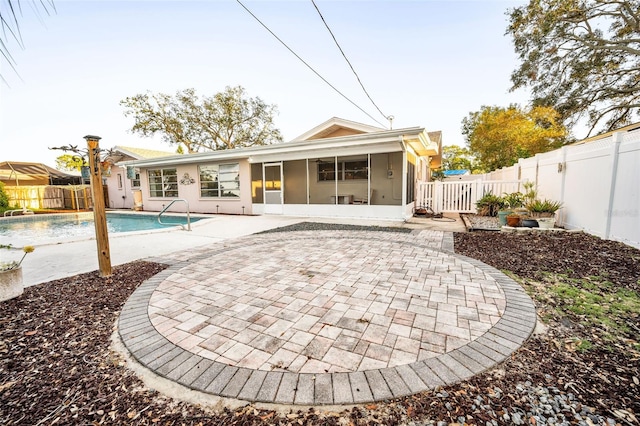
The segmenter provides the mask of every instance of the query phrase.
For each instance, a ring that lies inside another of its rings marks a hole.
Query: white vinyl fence
[[[444,188],[449,182],[437,183],[421,184],[416,206],[421,202],[431,206],[437,212],[455,211],[464,212],[474,212],[477,199],[490,187],[494,194],[500,195],[504,192],[513,192],[513,187],[495,187],[496,182],[534,182],[538,191],[539,198],[563,202],[563,206],[558,213],[559,224],[568,229],[581,229],[591,234],[604,238],[623,242],[634,247],[640,248],[640,129],[624,132],[619,132],[605,138],[580,144],[575,144],[519,161],[516,165],[483,175],[467,177],[477,179],[484,185],[481,189],[474,189],[475,182],[450,182],[461,186],[450,194]],[[465,186],[470,189],[469,196],[465,196]]]
[[[476,201],[488,193],[500,196],[506,193],[522,191],[521,182],[517,180],[503,181],[489,181],[479,178],[478,180],[458,181],[442,182],[438,181],[432,182],[422,182],[418,184],[415,207],[429,207],[438,213],[447,212],[476,213]]]

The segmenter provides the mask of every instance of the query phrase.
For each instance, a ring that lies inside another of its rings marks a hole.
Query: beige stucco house
[[[103,180],[107,187],[107,198],[108,202],[107,207],[112,208],[129,209],[133,208],[135,203],[134,196],[140,194],[140,177],[138,172],[134,169],[130,169],[129,175],[127,175],[127,169],[124,163],[128,161],[146,159],[165,157],[174,155],[174,153],[133,147],[121,146],[115,146],[109,150],[111,151],[105,159],[109,167],[103,170]]]
[[[413,214],[416,182],[428,180],[430,162],[438,164],[441,147],[441,132],[427,133],[424,128],[418,127],[389,130],[338,118],[332,118],[289,142],[255,147],[127,161],[122,164],[135,170],[138,175],[144,210],[160,211],[175,198],[188,200],[190,212],[236,214],[278,214],[304,216],[377,218],[403,220]],[[168,211],[185,211],[186,203],[174,203]]]

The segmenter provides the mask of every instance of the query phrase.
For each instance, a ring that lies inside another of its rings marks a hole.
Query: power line
[[[362,89],[368,98],[378,111],[385,119],[390,120],[389,116],[383,113],[378,106],[373,100],[364,86],[359,76],[338,42],[336,38],[319,9],[314,0],[311,1],[324,24],[334,41],[340,52],[349,66],[356,78]]]
[[[340,95],[349,102],[370,118],[381,126],[385,127],[385,125],[381,123],[371,115],[349,98],[345,95],[328,81],[294,51],[282,40],[265,24],[243,4],[240,0],[236,0],[244,9],[274,37],[315,74]]]

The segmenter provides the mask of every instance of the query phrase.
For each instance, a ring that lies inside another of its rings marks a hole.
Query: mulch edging
[[[286,413],[257,409],[251,404],[237,410],[222,409],[216,412],[166,398],[144,385],[109,348],[113,326],[123,304],[142,281],[162,270],[166,266],[147,262],[135,262],[114,268],[114,276],[104,280],[95,272],[62,279],[27,288],[22,296],[0,304],[0,424],[13,425],[34,424],[149,424],[277,425],[294,424],[317,425],[439,425],[455,424],[484,425],[488,423],[504,425],[540,423],[540,416],[546,416],[543,405],[562,400],[557,413],[567,419],[567,424],[587,423],[606,424],[607,418],[620,425],[637,425],[640,414],[640,356],[623,345],[578,353],[565,343],[576,333],[590,334],[591,330],[577,325],[573,328],[550,322],[547,334],[532,337],[503,364],[490,371],[459,384],[399,399],[357,407],[339,412],[320,413],[314,409]],[[584,234],[511,234],[478,232],[455,234],[455,252],[479,259],[499,269],[517,269],[517,274],[524,279],[541,271],[572,271],[577,274],[607,273],[614,285],[637,292],[640,273],[640,250]]]

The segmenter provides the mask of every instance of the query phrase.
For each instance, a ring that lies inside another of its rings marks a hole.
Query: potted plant
[[[537,221],[541,228],[553,228],[555,225],[555,214],[562,206],[561,202],[545,199],[544,200],[536,199],[527,204],[525,206],[532,217],[536,218]]]
[[[524,227],[531,228],[535,228],[539,227],[538,221],[534,218],[530,216],[523,216],[521,219],[521,225]]]
[[[524,205],[531,215],[536,218],[541,217],[553,217],[557,211],[562,207],[562,203],[546,199],[542,200],[536,199]]]
[[[537,199],[537,191],[535,188],[535,184],[532,182],[524,182],[523,185],[524,191],[522,197],[522,201],[525,206],[530,203]]]
[[[506,215],[505,219],[506,221],[506,225],[512,227],[517,227],[520,225],[521,215],[518,214],[514,212],[511,212]]]
[[[497,216],[499,210],[503,209],[505,206],[505,202],[503,198],[499,196],[495,195],[489,191],[481,198],[476,202],[477,212],[478,216],[490,216],[494,217]]]
[[[537,218],[537,220],[538,224],[541,229],[551,229],[555,227],[555,223],[556,221],[555,217],[539,217],[541,218]]]
[[[21,264],[27,254],[34,251],[34,246],[26,246],[22,248],[23,254],[22,258],[18,261],[0,262],[0,302],[11,299],[20,295],[23,293],[23,284]],[[0,245],[0,248],[12,250],[11,245]]]
[[[523,194],[519,192],[515,192],[511,193],[504,193],[502,197],[504,203],[504,207],[497,213],[500,224],[503,226],[507,225],[507,221],[506,217],[516,209],[522,207],[523,203]]]

